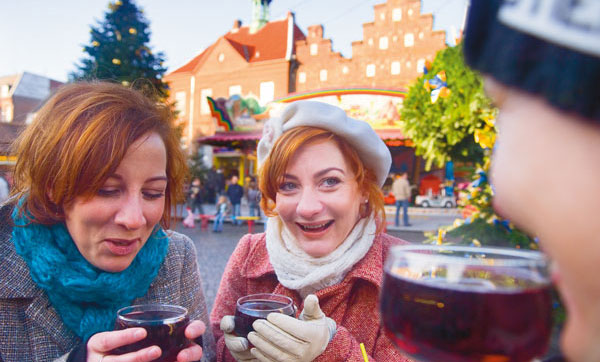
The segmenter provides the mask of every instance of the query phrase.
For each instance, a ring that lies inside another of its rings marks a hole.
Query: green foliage
[[[105,13],[103,21],[92,27],[90,31],[91,35],[90,44],[84,46],[84,52],[88,54],[81,60],[77,71],[71,74],[71,80],[90,79],[99,79],[117,82],[126,85],[131,85],[135,88],[141,89],[144,93],[162,100],[166,99],[168,95],[168,85],[162,81],[162,77],[166,70],[163,63],[165,57],[162,52],[153,53],[149,47],[150,33],[149,23],[145,18],[142,12],[132,0],[117,0],[109,5],[109,10]]]
[[[493,118],[495,111],[490,101],[483,92],[483,83],[481,77],[466,66],[463,59],[462,50],[462,43],[457,46],[446,48],[438,53],[428,72],[419,78],[410,88],[401,111],[401,116],[405,125],[403,131],[414,142],[417,155],[421,155],[426,161],[426,170],[434,163],[441,168],[449,159],[458,162],[483,162],[483,151],[474,140],[475,130],[485,127],[486,119]],[[424,86],[424,81],[432,79],[441,71],[445,71],[448,87],[451,93],[447,98],[439,97],[435,104],[431,102],[430,92]]]
[[[208,169],[204,163],[203,159],[204,155],[200,152],[195,152],[188,158],[188,163],[190,180],[193,180],[194,178],[198,178],[204,183],[206,182]]]

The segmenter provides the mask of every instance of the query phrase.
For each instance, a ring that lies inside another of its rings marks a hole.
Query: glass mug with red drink
[[[385,265],[385,272],[380,301],[381,314],[386,333],[403,352],[417,360],[426,361],[530,361],[545,354],[548,346],[552,327],[551,311],[552,307],[551,286],[548,260],[541,252],[511,249],[457,246],[405,245],[392,248]]]
[[[258,319],[266,319],[269,313],[282,313],[295,318],[296,309],[292,299],[286,296],[272,293],[260,293],[245,296],[238,299],[234,316],[235,326],[234,330],[237,335],[243,337],[247,337],[248,333],[253,331],[252,323]]]
[[[119,330],[136,327],[143,327],[147,332],[147,336],[138,342],[120,347],[110,353],[119,355],[140,350],[147,347],[156,345],[161,348],[162,353],[160,357],[153,361],[166,362],[176,361],[178,352],[190,345],[192,341],[185,337],[185,329],[190,322],[187,309],[181,306],[162,304],[147,304],[130,306],[120,309],[117,313],[117,318],[115,324],[115,330]],[[198,337],[193,341],[202,347],[202,337]]]

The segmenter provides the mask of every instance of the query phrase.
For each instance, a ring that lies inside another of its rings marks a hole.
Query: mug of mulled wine
[[[551,286],[548,259],[540,252],[498,248],[455,246],[405,245],[393,247],[386,261],[380,299],[380,308],[385,332],[404,353],[419,361],[530,361],[545,354],[549,343],[552,326],[552,305]]]
[[[161,348],[162,353],[160,357],[153,361],[168,362],[175,361],[179,352],[190,345],[192,341],[184,336],[185,329],[190,322],[187,309],[183,307],[175,305],[159,304],[145,304],[125,307],[118,310],[115,325],[115,330],[119,330],[136,327],[143,327],[147,332],[147,337],[135,343],[130,344],[114,349],[111,353],[117,355],[133,352],[147,347],[156,345]],[[197,337],[194,342],[202,346],[202,337]]]
[[[286,296],[272,293],[259,293],[242,297],[237,300],[236,309],[234,317],[235,327],[234,331],[238,336],[247,337],[248,333],[254,330],[251,324],[258,319],[266,319],[269,313],[282,313],[295,318],[296,309],[292,299]]]

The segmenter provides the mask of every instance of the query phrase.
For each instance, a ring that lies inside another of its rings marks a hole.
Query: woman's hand
[[[271,313],[267,316],[267,320],[258,319],[252,324],[255,331],[248,334],[248,340],[256,347],[251,349],[251,353],[261,362],[282,361],[307,362],[312,361],[318,356],[323,353],[337,330],[336,322],[324,314],[320,308],[318,298],[311,294],[305,298],[303,311],[298,319],[279,313]]]
[[[221,320],[220,324],[220,328],[224,333],[224,338],[225,344],[228,349],[230,353],[237,361],[242,362],[250,362],[248,361],[257,362],[256,358],[250,353],[249,344],[247,339],[243,337],[239,337],[233,334],[232,333],[235,327],[235,323],[234,316],[226,315]]]
[[[111,355],[111,351],[117,348],[134,343],[146,338],[147,334],[146,330],[142,328],[130,328],[122,330],[97,333],[90,338],[87,344],[87,361],[94,362],[100,361],[104,362],[121,361],[126,362],[130,361],[141,362],[151,361],[160,357],[162,352],[158,346],[152,346],[133,352],[120,355]],[[199,361],[202,356],[202,347],[193,342],[190,346],[180,351],[177,356],[177,362]],[[202,321],[193,321],[185,328],[185,337],[193,341],[204,333],[206,328]]]
[[[180,351],[177,356],[177,362],[199,361],[201,359],[203,351],[201,346],[193,342],[190,346]],[[202,321],[198,320],[194,320],[189,323],[185,330],[185,336],[192,341],[196,341],[196,338],[201,337],[204,333],[206,329],[205,325]]]
[[[107,358],[111,351],[116,348],[137,342],[145,338],[147,334],[146,330],[142,328],[127,328],[129,329],[98,333],[92,336],[87,343],[87,361],[90,362],[132,361],[141,362],[151,361],[161,356],[161,349],[157,346],[153,346],[119,356],[111,356],[111,358]]]

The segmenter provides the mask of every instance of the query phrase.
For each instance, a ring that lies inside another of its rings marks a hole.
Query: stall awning
[[[240,131],[218,132],[211,136],[202,137],[197,140],[199,143],[216,146],[236,148],[240,148],[255,147],[257,142],[262,135],[262,131],[258,130],[253,131]],[[399,129],[376,129],[376,133],[385,141],[398,140],[406,140],[406,138]]]
[[[382,140],[403,140],[406,138],[403,134],[399,129],[377,129],[375,130]]]
[[[255,147],[257,142],[262,135],[262,130],[257,130],[255,131],[239,131],[217,132],[213,136],[202,137],[197,140],[199,143],[216,146],[238,148]]]

